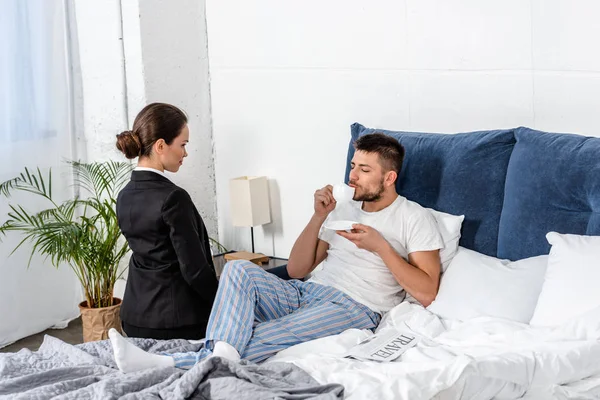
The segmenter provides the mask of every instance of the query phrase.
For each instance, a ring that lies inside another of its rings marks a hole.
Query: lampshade
[[[267,177],[262,176],[258,177],[243,176],[230,180],[230,196],[231,214],[233,226],[257,226],[271,222],[269,197]]]

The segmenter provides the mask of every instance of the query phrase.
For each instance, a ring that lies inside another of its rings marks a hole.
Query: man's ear
[[[398,175],[397,172],[393,171],[388,171],[385,176],[384,182],[385,186],[390,186],[395,185]]]
[[[154,152],[157,154],[161,154],[164,152],[166,145],[166,143],[164,139],[159,139],[154,143],[153,148]]]

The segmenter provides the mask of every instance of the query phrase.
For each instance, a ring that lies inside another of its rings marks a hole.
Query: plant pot
[[[83,338],[84,342],[103,340],[108,339],[108,333],[109,329],[114,328],[122,334],[122,329],[120,315],[121,299],[117,298],[113,298],[113,305],[109,307],[99,308],[91,308],[87,307],[87,301],[83,301],[79,305],[82,320],[83,330]]]

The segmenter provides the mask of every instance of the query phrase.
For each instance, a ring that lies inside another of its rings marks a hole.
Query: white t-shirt
[[[359,248],[353,243],[337,234],[335,231],[327,229],[322,226],[319,235],[320,239],[329,243],[328,256],[315,270],[309,281],[333,287],[345,293],[357,301],[380,313],[385,312],[402,302],[405,296],[404,290],[398,283],[381,258],[375,253]],[[429,251],[443,248],[443,243],[435,219],[426,209],[399,195],[394,202],[384,209],[377,212],[367,212],[362,210],[362,202],[352,201],[338,204],[328,217],[326,221],[345,220],[355,221],[373,228],[380,232],[400,256],[406,259],[410,253],[421,251]]]

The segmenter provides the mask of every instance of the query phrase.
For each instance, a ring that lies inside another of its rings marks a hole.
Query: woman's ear
[[[165,143],[164,139],[159,139],[154,143],[153,148],[154,152],[157,154],[161,154],[164,152],[166,145],[166,141]]]

